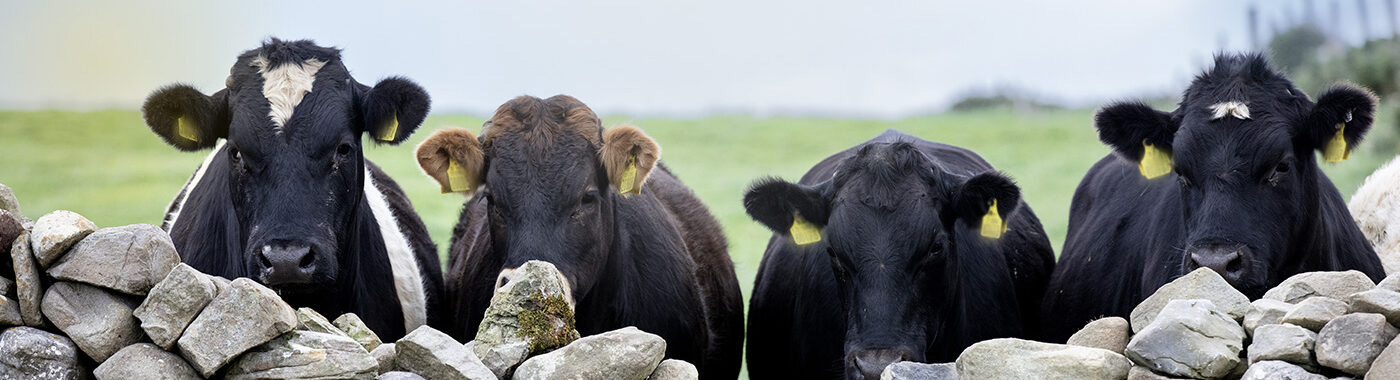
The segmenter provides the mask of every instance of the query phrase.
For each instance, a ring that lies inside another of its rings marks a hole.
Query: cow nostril
[[[266,269],[271,269],[273,266],[266,254],[266,251],[260,250],[255,256],[261,268]]]
[[[299,262],[299,267],[304,269],[310,267],[314,264],[315,258],[314,251],[308,251],[301,259]]]

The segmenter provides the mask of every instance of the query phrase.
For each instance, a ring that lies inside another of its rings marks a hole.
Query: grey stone
[[[1259,327],[1247,351],[1250,364],[1257,363],[1261,361],[1276,360],[1310,366],[1315,364],[1312,353],[1316,340],[1317,334],[1305,328],[1288,324],[1272,324]]]
[[[1170,377],[1153,372],[1145,367],[1134,365],[1129,371],[1127,378],[1127,380],[1173,380],[1184,379],[1182,378]]]
[[[0,334],[0,379],[84,379],[85,370],[81,364],[78,349],[68,338],[29,327],[13,327]]]
[[[138,301],[103,289],[80,283],[59,282],[50,287],[44,295],[42,306],[45,317],[73,341],[85,353],[99,363],[104,361],[122,348],[141,341],[145,336],[139,326],[139,322],[132,314]]]
[[[36,221],[30,233],[30,237],[34,256],[42,266],[47,267],[61,256],[73,245],[97,230],[97,225],[77,213],[65,210],[58,210],[42,216]]]
[[[1309,372],[1303,368],[1293,364],[1281,361],[1262,361],[1250,366],[1249,370],[1247,370],[1241,380],[1327,380],[1327,377]]]
[[[0,209],[0,247],[12,247],[14,240],[25,233],[25,229],[19,218],[8,211]]]
[[[294,330],[248,351],[229,364],[225,374],[225,379],[320,379],[325,378],[348,379],[374,379],[379,363],[358,343],[344,335]]]
[[[1169,301],[1181,299],[1201,299],[1210,300],[1218,309],[1236,320],[1242,319],[1250,309],[1250,299],[1238,291],[1212,269],[1202,267],[1164,285],[1133,309],[1129,319],[1134,333],[1139,332],[1149,324]]]
[[[298,321],[298,325],[295,330],[309,331],[332,334],[344,335],[348,336],[323,316],[313,309],[306,307],[302,307],[295,310]]]
[[[22,215],[21,208],[19,203],[11,188],[3,184],[0,184],[0,210],[3,210],[15,215]]]
[[[1394,272],[1396,273],[1391,273],[1379,283],[1377,284],[1376,289],[1383,289],[1398,292],[1400,292],[1400,272]]]
[[[415,373],[430,379],[469,379],[476,380],[497,378],[489,368],[485,367],[472,351],[444,333],[427,326],[421,326],[408,334],[395,343],[396,351],[395,365],[398,369]]]
[[[1200,378],[1222,377],[1230,373],[1239,363],[1245,335],[1243,328],[1229,315],[1219,311],[1210,300],[1174,300],[1167,303],[1154,321],[1132,338],[1125,352],[1133,362],[1163,374]]]
[[[931,364],[912,362],[896,362],[887,366],[881,374],[880,380],[958,380],[958,375],[955,363],[947,363]],[[655,373],[661,373],[663,368],[675,360],[667,359],[662,362]],[[690,366],[690,376],[684,378],[693,379],[699,378],[694,366]],[[661,380],[655,374],[648,380]],[[667,379],[680,379],[683,377],[671,377]]]
[[[167,350],[172,348],[187,326],[214,297],[216,289],[210,277],[181,262],[176,266],[158,283],[151,289],[146,299],[134,310],[133,315],[141,321],[141,326],[155,344]]]
[[[1349,312],[1357,312],[1381,314],[1386,317],[1387,321],[1392,325],[1400,325],[1400,293],[1393,291],[1377,288],[1356,293],[1349,298]]]
[[[641,331],[632,326],[582,338],[550,352],[529,358],[516,368],[513,379],[570,379],[593,378],[620,379],[646,379],[656,368],[666,352],[666,342],[659,336]]]
[[[18,303],[4,296],[0,296],[0,326],[13,326],[24,325],[22,316],[20,312]]]
[[[0,296],[8,296],[14,288],[14,281],[4,277],[0,277]],[[3,245],[2,247],[10,247],[10,245]],[[8,255],[6,255],[4,259],[8,260]]]
[[[1076,346],[1099,348],[1122,354],[1130,339],[1132,332],[1128,321],[1120,317],[1106,317],[1091,322],[1070,337],[1066,344]]]
[[[472,349],[485,366],[491,369],[494,374],[500,378],[508,378],[512,373],[514,367],[527,359],[531,352],[529,345],[524,341],[515,341],[497,345],[486,350],[478,355],[476,345],[473,345]]]
[[[1286,314],[1281,321],[1285,323],[1297,325],[1313,331],[1318,331],[1330,321],[1347,313],[1348,309],[1347,303],[1327,297],[1314,296],[1305,299],[1297,304],[1297,308]]]
[[[1123,356],[1104,349],[1046,343],[1010,338],[1001,338],[979,342],[969,347],[960,354],[955,363],[959,378],[966,379],[1097,379],[1113,380],[1126,378],[1132,363]]]
[[[424,377],[418,375],[410,372],[396,371],[391,371],[389,372],[384,372],[378,376],[377,380],[424,380]]]
[[[395,363],[397,354],[396,345],[395,343],[384,343],[369,353],[378,361],[378,372],[383,373],[393,371],[397,369]]]
[[[181,261],[168,235],[158,227],[146,224],[135,224],[126,226],[100,229],[80,241],[65,255],[48,265],[48,274],[57,279],[86,283],[134,295],[145,295]]]
[[[1381,379],[1388,375],[1393,376],[1400,375],[1400,339],[1393,339],[1372,363],[1370,368],[1366,374],[1365,378],[1372,379]]]
[[[177,342],[180,352],[202,376],[208,377],[243,352],[262,344],[294,328],[297,322],[294,310],[284,302],[271,290],[247,278],[240,278],[231,282],[227,289],[219,293],[189,325]]]
[[[371,351],[378,347],[382,342],[378,336],[370,329],[365,324],[355,313],[346,313],[335,319],[333,323],[335,327],[339,329],[345,335],[362,345],[367,351]]]
[[[132,379],[167,380],[197,380],[202,379],[180,356],[162,349],[150,343],[137,343],[121,349],[95,369],[94,374],[97,380],[111,379],[115,380]]]
[[[531,354],[536,354],[568,344],[579,337],[575,329],[572,305],[567,301],[572,295],[568,293],[566,280],[556,267],[548,262],[531,260],[525,263],[514,271],[509,281],[494,293],[478,329],[473,351],[498,377],[507,377],[514,366],[520,363]]]
[[[1298,307],[1296,305],[1277,300],[1269,299],[1260,299],[1252,302],[1250,311],[1245,316],[1243,320],[1243,326],[1248,334],[1252,336],[1256,328],[1263,325],[1284,323],[1282,321],[1285,315]]]
[[[23,321],[25,325],[38,327],[43,325],[43,318],[41,310],[41,303],[44,292],[43,284],[38,265],[32,254],[30,240],[27,234],[15,239],[11,248],[10,255],[15,276],[16,296],[15,300],[18,304]]]
[[[1318,333],[1315,355],[1319,364],[1354,375],[1364,375],[1370,368],[1372,363],[1386,347],[1390,341],[1400,334],[1400,330],[1388,324],[1382,315],[1369,313],[1358,313],[1343,316],[1332,320]]]
[[[1296,304],[1310,297],[1321,296],[1340,300],[1348,298],[1351,294],[1373,288],[1377,285],[1367,276],[1363,273],[1355,270],[1347,271],[1323,272],[1311,272],[1301,273],[1290,277],[1274,288],[1266,292],[1263,298],[1273,299]]]

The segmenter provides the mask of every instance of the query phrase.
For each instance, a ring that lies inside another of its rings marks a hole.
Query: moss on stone
[[[553,295],[546,297],[539,293],[530,295],[530,304],[535,307],[525,308],[517,316],[520,328],[517,333],[518,337],[528,341],[530,352],[534,354],[561,347],[579,338],[572,309],[561,295]]]

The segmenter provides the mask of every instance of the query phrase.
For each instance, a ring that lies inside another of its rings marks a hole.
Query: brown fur
[[[456,162],[464,168],[467,174],[467,181],[470,187],[466,195],[470,195],[478,189],[484,178],[484,152],[476,137],[468,130],[461,128],[454,127],[436,131],[416,147],[415,154],[419,165],[423,172],[440,184],[443,193],[451,192],[447,173],[449,165],[449,160]]]
[[[603,138],[604,144],[599,153],[599,157],[606,170],[610,183],[616,188],[621,189],[620,181],[630,159],[635,157],[637,171],[635,189],[640,190],[649,174],[661,156],[661,147],[640,129],[629,125],[610,128],[603,132]]]
[[[500,106],[492,118],[485,122],[482,131],[482,145],[489,148],[495,138],[507,133],[518,133],[536,146],[547,147],[552,144],[552,137],[564,132],[571,132],[580,135],[596,149],[602,147],[602,124],[592,110],[580,101],[567,95],[557,95],[545,100],[527,96],[517,97]],[[539,112],[543,108],[545,112]]]

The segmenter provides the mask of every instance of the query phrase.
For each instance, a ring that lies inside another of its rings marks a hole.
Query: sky
[[[718,113],[828,115],[893,118],[942,110],[964,94],[1004,87],[1021,89],[1068,105],[1089,107],[1109,100],[1178,93],[1215,52],[1251,49],[1246,13],[1250,3],[1259,6],[1263,29],[1308,12],[1307,0],[1253,1],[1208,0],[930,1],[789,1],[715,0],[684,2],[647,0],[442,2],[436,1],[210,1],[0,0],[0,109],[136,109],[151,91],[170,82],[190,83],[209,94],[220,88],[235,57],[267,38],[308,39],[344,49],[343,61],[359,81],[368,84],[390,75],[406,76],[423,85],[433,97],[435,111],[485,114],[514,96],[568,94],[579,98],[603,115],[692,116]],[[1354,0],[1313,0],[1320,24],[1353,45],[1363,40]],[[1384,0],[1360,0],[1368,4],[1372,36],[1389,32]],[[1334,1],[1342,17],[1331,17]]]

